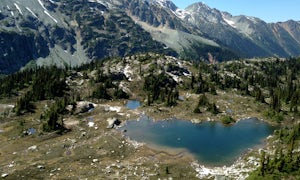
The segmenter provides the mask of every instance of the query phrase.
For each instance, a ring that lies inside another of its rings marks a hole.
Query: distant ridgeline
[[[19,0],[1,0],[0,5],[0,74],[8,74],[17,71],[28,64],[41,66],[46,65],[68,66],[73,67],[96,60],[101,60],[108,57],[121,57],[141,53],[152,52],[170,55],[194,61],[218,62],[223,61],[248,57],[295,57],[300,55],[300,35],[299,31],[300,23],[295,21],[269,24],[259,19],[245,16],[235,16],[213,9],[202,3],[196,3],[183,10],[178,9],[171,1],[139,0],[116,0],[112,1],[100,0],[70,0],[51,1],[41,0],[37,1]]]

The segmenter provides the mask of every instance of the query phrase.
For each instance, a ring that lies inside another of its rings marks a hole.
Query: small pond
[[[191,154],[198,159],[201,164],[216,166],[228,165],[232,164],[237,158],[250,148],[263,144],[264,139],[268,136],[273,133],[274,129],[275,128],[265,123],[254,118],[247,119],[240,121],[234,125],[230,126],[225,126],[218,122],[204,122],[200,124],[194,124],[189,121],[174,119],[162,121],[154,121],[146,116],[142,116],[139,121],[128,121],[126,125],[120,129],[124,131],[124,134],[130,138],[139,142],[143,142],[149,145],[155,145],[152,147],[161,147],[160,150],[164,147],[178,149],[183,149]]]
[[[141,105],[140,101],[134,100],[129,100],[126,105],[126,108],[133,110],[134,110],[141,106]]]

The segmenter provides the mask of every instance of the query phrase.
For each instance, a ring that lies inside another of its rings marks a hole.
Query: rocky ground
[[[184,177],[191,179],[196,177],[196,173],[190,165],[191,159],[180,154],[176,154],[161,152],[151,149],[144,145],[130,140],[122,136],[121,132],[115,129],[107,128],[109,117],[121,117],[123,112],[125,117],[134,117],[139,111],[123,110],[126,108],[106,104],[97,106],[94,111],[85,113],[66,119],[65,124],[72,130],[62,135],[54,133],[44,134],[37,128],[35,133],[27,135],[22,135],[13,127],[18,126],[13,122],[7,122],[0,125],[0,138],[1,142],[0,153],[0,170],[2,177],[9,179],[18,179],[22,178],[33,179],[72,179],[76,178],[101,179],[143,179]],[[168,167],[168,173],[165,171]],[[24,126],[29,126],[29,123]]]
[[[200,114],[192,113],[199,99],[198,95],[182,89],[180,93],[180,99],[175,107],[167,107],[163,105],[155,104],[148,106],[143,105],[135,110],[125,108],[126,100],[103,101],[87,98],[89,101],[78,101],[75,113],[63,117],[64,125],[69,131],[62,134],[42,132],[40,113],[48,102],[39,102],[35,113],[29,113],[19,117],[13,116],[11,112],[13,99],[4,99],[0,101],[0,173],[3,178],[12,179],[145,179],[245,179],[249,173],[258,167],[260,159],[259,149],[249,150],[231,166],[217,167],[206,167],[188,154],[176,151],[164,151],[130,140],[123,135],[117,127],[126,121],[136,119],[143,113],[155,119],[168,119],[174,117],[184,120],[190,120],[195,123],[219,120],[222,116],[229,115],[238,120],[250,117],[256,117],[263,120],[262,110],[268,105],[256,103],[254,98],[240,95],[234,91],[217,91],[217,95],[206,94],[210,101],[216,103],[220,113],[216,115],[204,111]],[[156,55],[154,61],[148,60],[142,63],[133,56],[120,60],[104,62],[104,73],[111,72],[123,72],[128,80],[119,83],[119,87],[131,95],[131,99],[138,99],[142,104],[146,104],[145,97],[141,90],[141,80],[151,68],[161,69],[166,68],[168,64],[175,64],[184,71],[183,76],[177,76],[175,72],[167,72],[177,83],[190,78],[191,74],[197,72],[190,63],[173,58]],[[73,78],[67,78],[67,82],[73,90],[85,94],[91,94],[89,79],[84,79],[82,72],[76,72]],[[88,78],[93,78],[98,72],[96,70],[87,72]],[[272,142],[271,138],[267,142]],[[271,146],[267,145],[263,148]]]
[[[18,125],[13,121],[4,123],[0,125],[0,138],[1,142],[0,153],[0,170],[2,177],[9,179],[29,178],[36,179],[72,179],[77,178],[100,179],[104,178],[113,179],[183,179],[214,179],[220,177],[226,177],[234,179],[245,179],[248,173],[259,166],[259,158],[253,153],[237,160],[234,164],[228,167],[207,167],[196,161],[190,156],[176,152],[166,152],[149,148],[146,144],[137,143],[126,138],[115,128],[107,128],[111,124],[107,121],[112,117],[116,117],[123,122],[127,120],[138,118],[140,114],[156,111],[155,108],[141,107],[136,110],[130,110],[124,107],[124,102],[112,102],[103,104],[94,104],[95,108],[88,112],[69,117],[64,121],[66,126],[72,131],[62,135],[54,133],[44,134],[35,125],[36,131],[32,134],[20,135],[19,129],[13,128]],[[29,123],[23,127],[34,126],[34,121],[39,121],[34,119]],[[177,115],[171,110],[164,115],[166,116],[170,114]],[[78,102],[78,104],[90,104],[87,102]]]

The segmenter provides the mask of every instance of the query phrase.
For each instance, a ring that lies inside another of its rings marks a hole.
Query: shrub
[[[226,125],[228,125],[236,122],[236,120],[230,116],[225,116],[221,118],[221,122]]]

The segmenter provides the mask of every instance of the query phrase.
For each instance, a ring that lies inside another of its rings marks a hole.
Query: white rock
[[[90,127],[94,127],[95,122],[94,124],[94,122],[89,122],[88,125]]]
[[[117,118],[108,118],[107,121],[108,123],[107,128],[113,128],[116,123],[118,120]]]
[[[6,173],[4,173],[0,176],[3,178],[7,177],[9,175]]]
[[[37,150],[37,146],[35,145],[31,146],[27,149],[33,151]]]
[[[37,168],[40,169],[45,169],[45,166],[41,165],[38,165]]]

